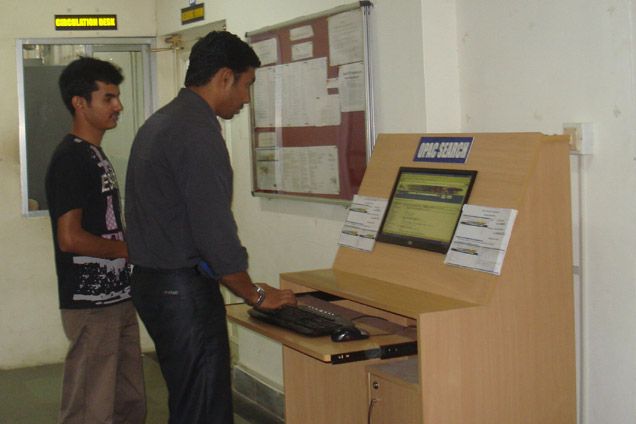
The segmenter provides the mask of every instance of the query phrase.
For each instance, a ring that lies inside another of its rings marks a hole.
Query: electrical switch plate
[[[570,135],[570,150],[583,155],[592,154],[593,152],[593,123],[563,123],[563,133]]]

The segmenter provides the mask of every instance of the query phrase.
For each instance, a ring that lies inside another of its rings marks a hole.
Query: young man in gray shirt
[[[224,304],[219,289],[219,282],[255,307],[273,309],[297,302],[290,290],[279,290],[265,284],[254,285],[247,271],[248,261],[246,250],[240,242],[231,208],[232,194],[232,167],[217,117],[230,120],[250,99],[250,89],[260,62],[251,47],[234,35],[225,31],[210,33],[195,44],[190,54],[185,86],[174,100],[151,116],[139,131],[133,143],[127,174],[125,210],[130,259],[135,266],[132,279],[133,301],[155,345],[163,374],[169,390],[170,424],[232,423],[230,365]]]

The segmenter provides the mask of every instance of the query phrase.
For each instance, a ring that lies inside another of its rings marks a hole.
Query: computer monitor
[[[376,240],[382,242],[446,253],[453,237],[462,209],[470,194],[477,172],[472,170],[439,169],[402,167],[399,170],[381,227]]]

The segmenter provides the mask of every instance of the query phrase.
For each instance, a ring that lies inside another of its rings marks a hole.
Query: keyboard
[[[351,322],[338,315],[312,306],[304,305],[298,305],[296,306],[287,306],[278,310],[270,311],[258,310],[253,308],[248,311],[249,315],[254,318],[304,335],[313,337],[329,335],[341,328],[347,326],[352,326]]]

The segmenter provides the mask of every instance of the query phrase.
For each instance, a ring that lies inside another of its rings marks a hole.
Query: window
[[[151,62],[150,51],[153,40],[149,38],[120,38],[114,39],[87,39],[17,40],[17,50],[19,103],[22,212],[25,216],[45,215],[48,208],[45,195],[44,180],[49,160],[54,149],[71,127],[72,117],[62,102],[58,87],[58,78],[65,66],[80,56],[89,56],[111,61],[121,68],[125,79],[120,86],[122,102],[124,106],[117,128],[106,132],[102,146],[112,162],[118,177],[120,188],[123,189],[127,162],[131,143],[137,130],[152,110],[152,93],[151,86],[153,67]]]

